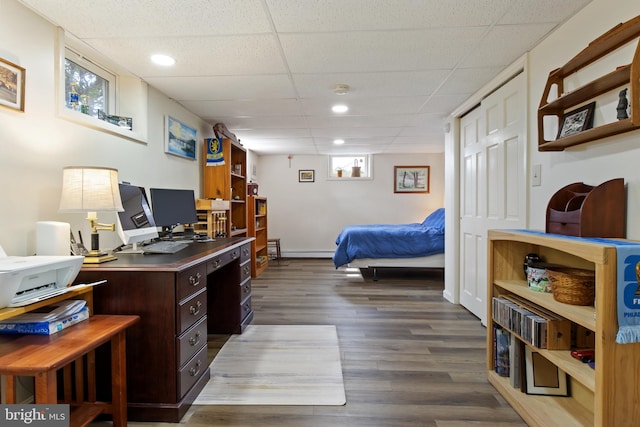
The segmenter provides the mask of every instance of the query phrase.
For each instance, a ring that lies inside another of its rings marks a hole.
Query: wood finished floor
[[[322,426],[352,426],[497,427],[520,427],[527,426],[486,380],[485,367],[485,329],[476,318],[463,308],[446,302],[442,297],[443,281],[441,272],[418,273],[414,271],[379,270],[379,282],[357,271],[350,273],[343,269],[336,270],[329,259],[285,259],[280,266],[274,261],[260,277],[252,280],[252,298],[255,315],[253,324],[277,325],[288,324],[333,324],[337,326],[347,402],[346,406],[193,406],[179,424],[191,426]],[[228,336],[210,337],[210,357],[214,355]],[[133,426],[158,427],[168,424],[129,422]]]

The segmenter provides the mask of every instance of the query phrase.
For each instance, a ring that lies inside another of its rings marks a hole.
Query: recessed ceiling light
[[[341,145],[345,143],[346,142],[342,139],[336,139],[332,142],[336,145]]]
[[[151,58],[152,62],[158,65],[165,66],[171,66],[175,64],[175,59],[167,55],[161,54],[155,54],[151,56]]]
[[[350,109],[345,105],[335,105],[332,107],[332,111],[336,113],[343,113],[348,111]]]

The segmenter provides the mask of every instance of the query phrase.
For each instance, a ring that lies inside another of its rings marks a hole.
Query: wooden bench
[[[138,315],[95,315],[90,318],[53,335],[0,335],[0,375],[6,375],[5,394],[6,404],[16,403],[16,376],[33,376],[35,383],[35,404],[69,403],[71,408],[71,426],[84,426],[101,413],[112,414],[114,427],[125,427],[127,423],[126,372],[126,329],[140,320]],[[108,343],[111,347],[112,395],[112,402],[101,402],[96,400],[95,364],[94,349]],[[63,368],[64,395],[63,399],[58,399],[57,371]],[[71,382],[75,382],[75,399],[72,399]],[[84,373],[86,368],[86,382]]]

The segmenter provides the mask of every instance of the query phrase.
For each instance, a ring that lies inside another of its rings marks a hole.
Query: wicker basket
[[[547,274],[551,284],[552,293],[555,300],[563,303],[584,306],[593,304],[595,296],[595,274],[593,271],[568,267],[552,270],[548,269]]]

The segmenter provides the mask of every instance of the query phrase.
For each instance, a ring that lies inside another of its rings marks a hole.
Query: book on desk
[[[1,321],[0,322],[0,334],[28,334],[51,335],[89,318],[89,310],[84,300],[65,300]]]

